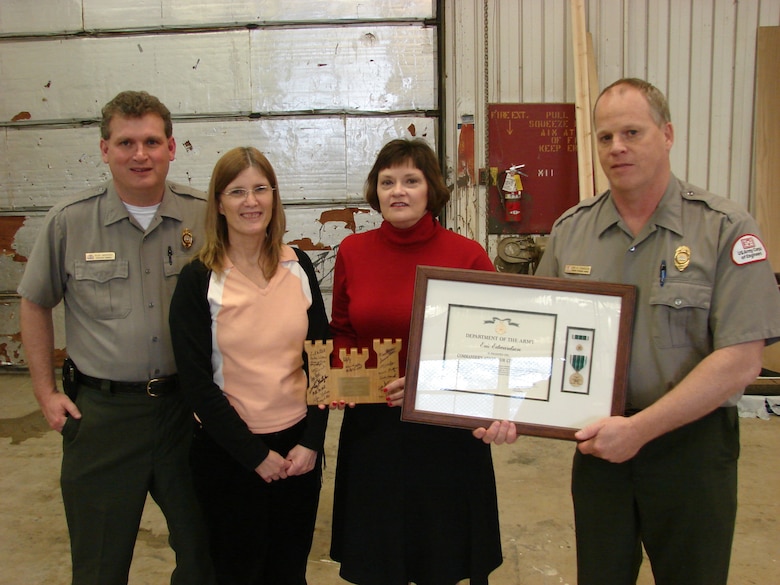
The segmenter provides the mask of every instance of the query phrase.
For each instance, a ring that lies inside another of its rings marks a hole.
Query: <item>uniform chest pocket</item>
[[[163,272],[165,277],[168,278],[173,277],[175,279],[180,273],[183,267],[191,260],[191,256],[182,254],[174,254],[165,258],[163,265]]]
[[[709,316],[712,292],[711,286],[705,283],[683,282],[667,279],[663,288],[658,283],[653,287],[649,301],[651,308],[651,325],[654,341],[657,347],[662,349],[694,346],[699,347],[706,345],[709,335]]]
[[[90,317],[97,319],[118,319],[127,317],[131,310],[131,296],[129,278],[129,262],[125,260],[114,260],[112,261],[76,261],[74,268],[74,279],[72,283],[75,300]]]

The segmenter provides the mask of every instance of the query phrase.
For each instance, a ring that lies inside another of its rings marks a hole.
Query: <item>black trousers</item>
[[[575,452],[572,485],[575,513],[578,577],[578,585],[634,585],[642,560],[642,543],[647,553],[657,585],[726,585],[737,509],[737,463],[739,452],[738,416],[735,408],[720,408],[703,418],[660,437],[644,446],[632,460],[618,464]]]
[[[80,385],[76,402],[82,414],[82,419],[68,419],[63,430],[63,456],[61,472],[61,487],[70,536],[73,568],[73,585],[123,585],[127,583],[135,543],[147,495],[151,494],[165,516],[170,534],[170,543],[176,555],[176,567],[171,578],[172,585],[212,585],[215,581],[208,551],[206,528],[193,487],[189,459],[193,417],[179,393],[153,398],[144,394],[113,393]]]
[[[308,556],[311,548],[321,486],[321,453],[313,470],[307,474],[267,483],[255,472],[244,468],[210,437],[206,430],[198,429],[195,434],[191,450],[191,461],[196,491],[205,514],[209,532],[211,551],[219,585],[305,585]],[[262,436],[270,448],[284,456],[297,444],[303,429],[303,422],[282,432]]]

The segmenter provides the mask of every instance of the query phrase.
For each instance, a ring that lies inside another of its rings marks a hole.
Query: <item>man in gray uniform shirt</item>
[[[70,536],[74,585],[125,585],[147,492],[157,501],[167,521],[177,564],[170,581],[177,585],[214,584],[205,529],[192,485],[188,457],[194,419],[178,390],[168,325],[168,308],[178,274],[201,239],[205,199],[203,193],[165,181],[176,149],[169,109],[147,92],[124,91],[102,108],[100,151],[112,174],[112,180],[56,204],[48,213],[20,283],[22,338],[36,398],[50,426],[63,435],[61,487]],[[63,367],[65,394],[57,390],[53,366],[54,340],[52,310],[62,299],[65,303],[65,324],[69,358]]]
[[[780,296],[755,220],[739,206],[676,178],[671,172],[669,155],[674,136],[666,99],[658,89],[641,79],[622,79],[605,88],[596,102],[593,119],[599,157],[611,189],[565,212],[555,223],[548,246],[536,275],[632,284],[638,287],[628,380],[626,415],[605,418],[578,430],[572,477],[579,585],[623,585],[636,582],[644,544],[657,585],[726,585],[737,504],[738,419],[735,405],[745,388],[760,374],[764,346],[780,339]]]
[[[780,339],[780,295],[755,220],[735,203],[679,180],[671,173],[669,153],[675,139],[667,101],[658,89],[641,79],[619,79],[603,91],[595,104],[594,121],[599,158],[611,187],[605,193],[581,202],[557,219],[536,275],[631,284],[637,288],[625,415],[601,419],[578,431],[572,474],[579,585],[626,585],[637,582],[644,544],[657,585],[726,585],[737,505],[738,418],[735,405],[744,390],[760,373],[763,347]],[[516,437],[514,426],[504,421],[474,433],[487,442],[513,442]]]

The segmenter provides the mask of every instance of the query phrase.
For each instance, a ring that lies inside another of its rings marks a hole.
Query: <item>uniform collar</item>
[[[587,201],[584,205],[589,205],[594,206],[601,203],[596,223],[596,230],[599,237],[612,227],[617,225],[621,219],[612,199],[610,191],[606,191],[591,201]]]
[[[131,220],[131,215],[120,198],[117,192],[113,181],[108,181],[106,189],[106,204],[104,218],[104,225],[109,225],[125,219]],[[157,214],[158,218],[167,217],[175,220],[182,221],[184,216],[179,200],[172,191],[170,184],[166,182],[165,190]],[[155,219],[149,227],[152,228],[160,222]]]
[[[672,174],[669,183],[665,192],[655,211],[648,222],[655,225],[658,228],[662,228],[673,232],[679,235],[683,235],[682,209],[682,193],[686,190],[681,182]]]
[[[684,186],[674,175],[670,175],[670,179],[665,191],[656,209],[651,216],[643,233],[647,233],[648,229],[653,230],[657,228],[662,228],[682,235],[683,231],[682,214],[682,194],[685,190]],[[603,235],[606,231],[620,222],[621,218],[619,214],[609,191],[600,197],[604,198],[596,227],[599,236]],[[593,204],[597,204],[599,197]]]

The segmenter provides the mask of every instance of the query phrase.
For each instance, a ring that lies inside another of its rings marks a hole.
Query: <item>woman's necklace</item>
[[[261,289],[264,289],[268,286],[269,282],[265,276],[261,267],[258,262],[248,261],[238,258],[230,258],[235,268],[249,280]]]

